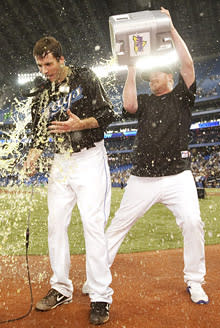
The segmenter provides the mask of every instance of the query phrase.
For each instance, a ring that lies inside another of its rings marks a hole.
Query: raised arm
[[[123,105],[126,111],[127,111],[130,113],[134,113],[137,111],[138,107],[137,97],[136,80],[136,68],[133,66],[128,66],[128,72],[127,77],[123,91]]]
[[[161,11],[169,16],[171,20],[171,33],[172,39],[178,55],[179,57],[181,67],[180,68],[180,73],[182,76],[188,88],[191,86],[195,79],[195,74],[193,61],[190,53],[184,41],[179,34],[175,28],[172,21],[169,11],[162,7],[161,6]]]

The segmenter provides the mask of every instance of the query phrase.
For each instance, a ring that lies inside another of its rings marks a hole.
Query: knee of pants
[[[68,230],[69,222],[66,222],[60,219],[59,221],[53,220],[48,219],[48,237],[51,238],[63,238],[68,232]]]
[[[82,220],[85,233],[86,232],[90,233],[95,232],[93,233],[100,231],[104,233],[105,223],[107,220],[107,219],[103,213],[96,213],[95,215],[88,217],[83,217]]]
[[[200,232],[204,233],[203,232],[204,223],[202,221],[200,217],[195,217],[197,218],[190,216],[184,218],[181,225],[180,225],[183,231],[183,233],[187,233],[186,232],[193,234],[193,233],[198,234],[196,233]]]

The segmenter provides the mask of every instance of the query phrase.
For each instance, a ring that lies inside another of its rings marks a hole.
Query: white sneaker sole
[[[203,299],[199,300],[194,300],[192,297],[190,290],[191,287],[188,286],[187,289],[187,291],[190,295],[192,302],[194,302],[196,304],[208,304],[209,302],[209,300],[207,300],[207,301]]]

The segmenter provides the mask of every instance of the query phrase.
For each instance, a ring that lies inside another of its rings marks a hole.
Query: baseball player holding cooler
[[[170,209],[176,218],[176,222],[181,229],[184,239],[184,278],[192,301],[196,303],[208,303],[208,297],[202,287],[206,270],[205,265],[204,240],[203,222],[201,221],[199,205],[196,187],[190,168],[190,154],[188,150],[188,139],[191,117],[191,113],[194,103],[196,88],[194,68],[191,56],[184,42],[172,24],[171,33],[180,61],[180,76],[178,84],[173,88],[173,76],[168,68],[162,67],[141,76],[149,81],[152,95],[142,94],[137,97],[136,84],[136,73],[134,67],[128,67],[128,74],[123,93],[124,109],[138,119],[138,130],[134,148],[133,167],[120,207],[106,232],[109,254],[110,267],[125,236],[138,218],[142,217],[149,208],[156,203],[162,203]],[[91,287],[88,280],[83,287],[84,292]],[[161,11],[170,16],[168,9],[161,8]]]
[[[46,311],[54,308],[59,305],[72,301],[73,286],[69,276],[70,263],[69,244],[67,231],[71,218],[72,210],[77,202],[83,224],[86,249],[86,267],[87,277],[92,288],[90,295],[91,303],[90,320],[91,324],[101,324],[109,320],[109,307],[112,302],[113,291],[109,286],[112,280],[108,262],[107,247],[104,229],[110,212],[111,184],[110,175],[104,143],[104,129],[116,118],[112,106],[95,74],[90,69],[70,67],[65,66],[60,43],[52,37],[44,37],[36,43],[33,52],[34,57],[41,73],[47,77],[47,84],[33,101],[32,111],[33,131],[33,144],[24,166],[29,175],[34,175],[37,161],[43,150],[48,144],[48,137],[53,134],[55,153],[50,173],[48,188],[48,240],[50,261],[53,272],[50,282],[51,288],[46,296],[35,305],[37,310]]]

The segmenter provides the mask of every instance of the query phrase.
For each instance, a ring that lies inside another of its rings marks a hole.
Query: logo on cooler
[[[142,36],[138,35],[134,35],[136,36],[133,36],[134,46],[134,50],[136,54],[139,52],[143,52],[144,50],[145,45],[146,47],[147,41],[144,41]]]

